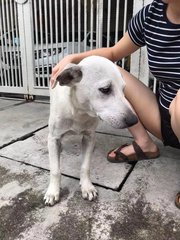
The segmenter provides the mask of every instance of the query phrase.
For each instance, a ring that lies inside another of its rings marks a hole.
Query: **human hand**
[[[52,89],[55,88],[55,87],[57,83],[57,81],[56,80],[59,75],[63,70],[67,64],[72,63],[73,63],[73,61],[74,55],[69,55],[65,57],[52,69],[52,72],[50,82],[50,86]]]

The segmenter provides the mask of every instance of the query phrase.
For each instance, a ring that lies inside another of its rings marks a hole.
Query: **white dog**
[[[91,200],[95,199],[97,195],[97,191],[91,182],[90,177],[90,161],[95,143],[95,130],[100,118],[115,128],[127,128],[137,123],[137,118],[130,105],[124,96],[123,91],[125,83],[117,66],[105,58],[96,56],[92,56],[84,59],[77,65],[73,64],[69,64],[56,80],[60,84],[50,91],[51,100],[50,109],[49,128],[48,143],[50,166],[50,183],[44,198],[47,205],[54,205],[59,200],[60,190],[60,179],[61,175],[60,170],[60,164],[61,142],[63,137],[67,132],[72,131],[83,135],[82,142],[82,154],[83,162],[81,167],[80,182],[83,198]]]

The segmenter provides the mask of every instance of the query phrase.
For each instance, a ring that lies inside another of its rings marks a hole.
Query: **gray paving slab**
[[[99,196],[97,200],[93,202],[83,200],[81,194],[78,181],[62,176],[61,193],[61,199],[59,203],[52,207],[44,206],[43,199],[48,183],[47,181],[49,173],[40,169],[2,158],[0,158],[0,182],[1,186],[0,195],[0,239],[7,240],[51,240],[49,239],[57,240],[64,239],[68,240],[73,239],[82,240],[87,239],[102,240],[111,239],[112,230],[110,225],[114,224],[116,218],[120,217],[122,214],[116,205],[119,201],[119,193],[98,187]]]
[[[163,211],[171,211],[177,213],[180,219],[180,214],[179,210],[175,207],[174,202],[175,196],[178,191],[179,193],[180,183],[180,163],[179,159],[172,156],[171,158],[164,156],[156,160],[141,161],[137,163],[130,176],[127,180],[125,185],[123,187],[122,193],[129,193],[133,196],[140,195],[144,197],[146,201],[151,203],[155,209],[159,209]],[[133,188],[132,186],[133,183]]]
[[[127,139],[122,137],[97,133],[96,145],[95,148],[91,165],[91,178],[94,183],[114,189],[118,188],[130,170],[132,166],[128,164],[112,164],[107,161],[106,156],[107,152],[112,148],[124,142],[128,142],[129,138]],[[40,167],[47,169],[49,169],[49,165],[47,145],[47,140],[48,130],[47,128],[37,132],[31,137],[23,141],[19,141],[0,150],[0,155],[23,162]],[[66,137],[63,142],[63,149],[62,153],[61,162],[62,173],[74,177],[79,178],[80,172],[80,167],[82,162],[81,155],[81,137],[76,135]]]
[[[98,199],[93,202],[89,202],[82,199],[78,179],[81,161],[80,156],[80,138],[76,136],[69,139],[65,139],[62,157],[62,171],[70,177],[62,175],[61,195],[61,199],[59,203],[53,207],[44,206],[43,201],[44,194],[48,185],[49,178],[48,163],[47,140],[47,127],[35,133],[26,139],[20,140],[0,149],[0,154],[6,157],[0,157],[0,240],[73,240],[148,240],[179,240],[180,232],[180,213],[174,204],[175,194],[179,191],[180,183],[180,174],[179,176],[180,164],[179,157],[180,150],[175,149],[163,146],[160,142],[156,140],[161,150],[161,155],[157,160],[142,161],[137,163],[127,179],[124,178],[131,168],[128,164],[111,164],[106,161],[106,154],[110,149],[132,140],[129,134],[126,130],[113,130],[103,123],[98,126],[96,146],[92,163],[92,181],[98,184],[97,188],[99,193]],[[1,129],[2,134],[0,140],[4,139],[4,133],[9,124],[9,133],[16,135],[15,139],[21,138],[25,132],[34,132],[37,126],[43,127],[48,118],[49,105],[33,103],[26,109],[19,106],[13,106],[3,111],[3,118],[7,120],[6,128],[0,117]],[[122,190],[118,191],[114,191],[123,180]],[[22,117],[26,118],[27,122],[20,121]],[[25,127],[26,131],[22,131],[21,128],[26,123]]]
[[[0,147],[1,147],[7,144],[16,140],[17,139],[29,134],[46,125],[47,125],[48,121],[49,111],[49,105],[47,104],[30,102],[20,105],[13,106],[13,108],[8,108],[0,113],[1,114],[0,121],[0,131],[1,135],[0,140]]]
[[[24,102],[24,100],[20,100],[16,99],[18,100],[12,99],[10,99],[0,98],[0,111],[4,110],[10,107],[12,107],[16,105],[20,104]]]
[[[107,124],[106,122],[100,121],[99,123],[96,131],[101,133],[105,133],[109,134],[114,135],[132,138],[132,137],[128,130],[126,129],[116,129]]]
[[[131,138],[119,136],[109,135],[98,133],[97,134],[96,144],[91,165],[91,178],[94,183],[110,188],[114,189],[118,189],[121,184],[128,173],[131,170],[132,166],[128,164],[112,164],[107,161],[106,156],[107,152],[111,149],[125,143],[129,143],[132,141]],[[15,142],[15,143],[0,150],[0,155],[19,161],[23,162],[46,169],[49,169],[49,165],[47,143],[48,127],[37,132],[31,137],[27,139],[20,141]],[[81,155],[81,140],[80,136],[73,135],[75,136],[65,138],[63,142],[63,148],[61,160],[61,170],[63,174],[67,175],[72,177],[79,178],[80,172],[80,167],[82,162]],[[179,151],[169,147],[164,148],[163,145],[158,142],[159,147],[161,151],[161,155],[159,159],[163,159],[172,158],[179,159]]]
[[[131,239],[138,239],[138,238],[137,229],[140,222],[141,230],[141,236],[139,239],[169,239],[167,240],[176,239],[180,239],[180,210],[176,207],[174,203],[175,197],[177,193],[180,189],[180,163],[179,158],[171,156],[171,158],[167,157],[162,157],[157,160],[153,160],[138,162],[135,167],[130,176],[127,180],[121,191],[123,198],[129,200],[129,204],[132,208],[129,214],[127,221],[132,217],[132,222],[131,235]],[[149,234],[151,230],[146,228],[151,221],[150,227],[154,228],[153,233],[151,236]],[[141,218],[134,218],[133,219],[133,214],[141,216]],[[166,228],[166,234],[161,233],[165,230],[161,228],[163,223],[163,228]],[[116,227],[121,226],[121,223],[119,222]],[[159,233],[163,235],[159,238]],[[143,234],[145,234],[144,238],[143,238]]]
[[[129,179],[121,192],[117,192],[98,187],[99,196],[97,200],[93,202],[86,201],[82,199],[78,181],[62,176],[61,199],[59,203],[52,207],[44,206],[43,201],[43,197],[48,184],[49,172],[30,166],[25,165],[8,159],[0,158],[0,239],[7,240],[81,240],[111,240],[175,240],[179,239],[180,229],[180,216],[178,211],[172,206],[169,208],[164,207],[158,208],[156,203],[154,206],[154,198],[146,196],[149,192],[152,192],[152,187],[148,192],[148,188],[153,179],[150,175],[154,162],[148,161],[147,163],[143,162],[139,165],[137,170],[139,174]],[[140,180],[140,175],[145,171],[141,169],[147,168],[146,164],[148,164],[149,174],[144,176],[144,181]],[[145,189],[145,195],[142,193]]]

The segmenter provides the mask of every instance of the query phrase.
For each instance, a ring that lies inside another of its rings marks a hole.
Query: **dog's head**
[[[125,83],[119,70],[117,66],[110,61],[105,58],[96,56],[92,56],[84,59],[77,65],[73,64],[68,65],[66,69],[58,76],[57,81],[62,86],[66,86],[73,87],[76,95],[76,98],[81,108],[92,116],[96,116],[105,121],[115,128],[126,128],[131,126],[137,123],[138,119],[124,95],[123,91],[125,86]]]

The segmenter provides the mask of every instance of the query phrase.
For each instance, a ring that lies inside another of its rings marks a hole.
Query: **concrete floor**
[[[99,193],[98,197],[93,203],[82,199],[79,183],[79,172],[81,163],[80,136],[75,136],[65,140],[62,154],[61,165],[62,173],[61,196],[60,202],[52,207],[44,206],[43,197],[48,185],[49,173],[47,143],[49,104],[45,103],[31,102],[27,103],[21,100],[11,100],[0,98],[0,203],[0,240],[15,240],[19,239],[30,240],[105,240],[180,240],[180,210],[175,207],[174,203],[175,195],[180,189],[180,151],[172,148],[165,147],[156,139],[161,151],[161,156],[155,160],[141,161],[134,165],[109,163],[106,159],[106,154],[110,149],[125,143],[130,143],[132,139],[126,130],[115,130],[100,122],[97,131],[97,139],[91,169],[91,178]]]

